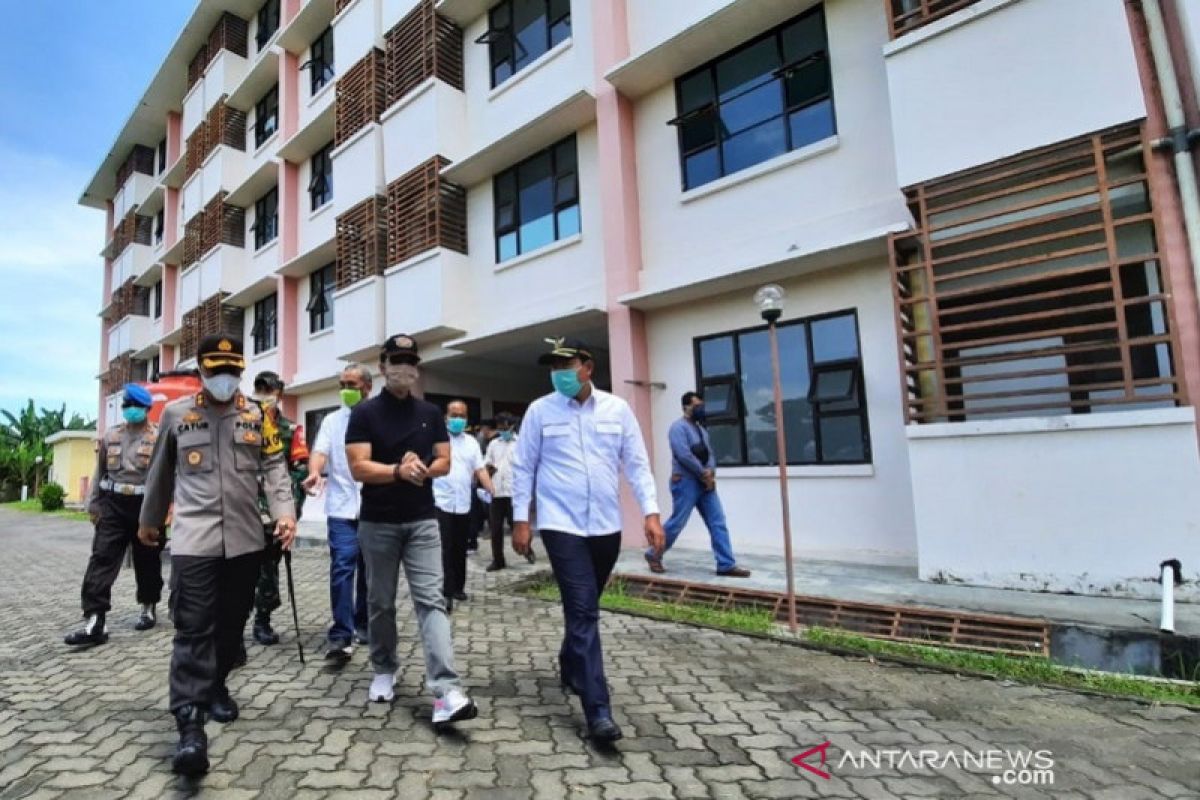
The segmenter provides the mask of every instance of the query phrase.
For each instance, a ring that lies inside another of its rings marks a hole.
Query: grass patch
[[[647,600],[629,594],[623,581],[613,580],[600,598],[600,605],[602,609],[646,616],[669,621],[689,623],[719,628],[732,631],[759,634],[769,633],[775,624],[772,615],[765,611],[731,610],[717,609],[706,605],[666,603]],[[525,595],[544,600],[557,602],[561,599],[557,585],[549,580],[526,587],[523,591]]]
[[[39,499],[32,498],[27,500],[4,503],[0,504],[0,508],[27,513],[47,514],[49,516],[77,521],[90,521],[89,515],[85,512],[63,509],[52,512],[43,512]]]
[[[1200,707],[1200,683],[1166,682],[1113,673],[1085,672],[1067,668],[1042,657],[1021,657],[981,653],[873,639],[841,631],[810,627],[804,634],[807,641],[824,646],[846,649],[868,654],[897,657],[945,668],[965,670],[1028,684],[1046,685]]]

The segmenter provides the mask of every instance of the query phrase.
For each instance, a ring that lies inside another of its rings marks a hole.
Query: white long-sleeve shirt
[[[361,485],[354,481],[348,463],[345,444],[346,432],[351,410],[344,406],[322,419],[312,452],[324,454],[327,458],[326,469],[328,474],[325,501],[325,513],[328,518],[357,519],[359,514]]]
[[[433,488],[436,507],[443,512],[450,514],[466,514],[470,512],[472,501],[472,489],[476,473],[484,466],[483,457],[478,443],[474,437],[465,433],[450,436],[451,454],[451,469],[448,475],[434,479]]]
[[[595,389],[583,404],[556,393],[537,399],[526,412],[516,450],[513,480],[513,520],[527,523],[536,484],[536,504],[539,529],[594,537],[618,532],[622,529],[618,474],[622,469],[645,516],[659,513],[655,485],[640,427],[629,405],[622,399]]]

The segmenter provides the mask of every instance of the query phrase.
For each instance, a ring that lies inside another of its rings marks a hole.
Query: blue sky
[[[194,7],[193,0],[0,0],[0,10],[13,32],[0,55],[0,188],[0,395],[0,409],[16,410],[31,396],[40,405],[96,415],[99,362],[99,309],[103,268],[104,213],[78,206],[76,201]]]

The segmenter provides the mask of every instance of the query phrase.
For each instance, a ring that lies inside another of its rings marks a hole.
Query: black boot
[[[155,604],[151,603],[143,604],[141,613],[138,620],[134,626],[135,630],[142,631],[148,630],[156,626],[156,611]]]
[[[109,640],[105,625],[105,613],[96,613],[89,616],[86,621],[84,627],[67,635],[63,640],[67,645],[79,647],[89,647],[104,644]]]
[[[206,716],[204,711],[193,705],[186,705],[176,711],[175,715],[180,739],[173,759],[172,768],[174,772],[187,776],[198,776],[207,772],[209,768],[207,737],[204,728]]]
[[[210,707],[210,716],[213,721],[224,724],[235,721],[239,715],[239,708],[236,702],[231,696],[226,686],[220,685],[215,691]]]
[[[253,635],[255,641],[264,646],[276,645],[280,640],[278,635],[273,629],[271,625],[269,616],[263,615],[257,615],[254,622]]]

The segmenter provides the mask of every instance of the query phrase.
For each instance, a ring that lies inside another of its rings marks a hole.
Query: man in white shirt
[[[348,662],[353,652],[353,640],[360,644],[367,643],[368,612],[365,567],[358,539],[358,523],[361,486],[352,477],[346,455],[345,438],[351,408],[371,394],[372,376],[367,367],[352,363],[342,371],[339,383],[342,406],[322,421],[309,462],[309,475],[303,486],[311,495],[326,489],[325,506],[330,554],[330,597],[333,622],[328,632],[326,658],[332,661]],[[327,468],[328,478],[321,477]]]
[[[486,570],[491,572],[506,568],[504,549],[504,528],[506,521],[510,528],[513,524],[512,488],[513,484],[513,462],[517,445],[516,418],[505,411],[496,417],[497,436],[488,445],[485,458],[485,467],[491,476],[495,490],[489,506],[489,522],[492,556],[492,561]],[[526,557],[531,564],[537,561],[531,547]]]
[[[599,632],[599,598],[615,565],[621,546],[621,511],[618,474],[623,470],[645,517],[645,534],[649,545],[661,556],[665,543],[653,478],[639,424],[626,401],[592,387],[593,357],[588,347],[576,339],[550,341],[553,349],[538,360],[540,364],[550,366],[554,392],[535,401],[526,412],[514,462],[513,509],[513,549],[523,555],[531,549],[530,510],[535,491],[539,532],[552,564],[564,608],[565,632],[559,658],[562,686],[580,697],[590,738],[603,744],[618,740],[623,734],[612,718]]]
[[[446,422],[451,448],[451,466],[449,474],[434,480],[433,489],[442,542],[443,590],[448,609],[452,609],[453,601],[467,601],[468,597],[465,592],[467,551],[474,483],[477,479],[485,491],[494,494],[494,488],[484,464],[482,452],[475,437],[465,433],[468,422],[468,411],[466,402],[455,400],[447,405]]]

